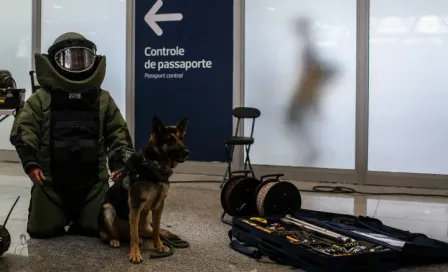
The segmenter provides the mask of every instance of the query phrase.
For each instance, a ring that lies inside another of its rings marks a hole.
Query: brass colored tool
[[[271,234],[274,232],[271,230],[258,225],[258,224],[251,222],[247,220],[242,220],[243,222],[248,224],[264,232]]]
[[[266,219],[259,217],[252,217],[251,216],[250,221],[260,222],[259,223],[267,225],[266,224],[268,223]]]
[[[287,234],[286,239],[292,243],[300,243],[300,240],[299,240],[288,235]]]
[[[246,220],[242,220],[243,222],[252,226],[260,230],[269,234],[275,234],[281,236],[285,238],[292,243],[300,243],[300,240],[297,239],[289,235],[282,235],[279,233],[275,231],[261,226],[253,222]]]

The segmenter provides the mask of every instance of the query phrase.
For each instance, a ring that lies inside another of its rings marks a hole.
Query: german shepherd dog
[[[127,160],[124,168],[111,178],[115,181],[108,192],[100,221],[100,234],[103,240],[108,240],[111,247],[119,247],[122,240],[130,240],[130,262],[139,264],[143,261],[139,247],[142,242],[142,238],[152,238],[154,247],[158,253],[168,252],[169,248],[162,243],[161,236],[168,239],[176,235],[161,229],[161,218],[164,206],[164,202],[170,185],[169,179],[178,163],[183,163],[189,157],[189,151],[183,142],[189,120],[185,118],[173,126],[164,126],[158,118],[154,117],[152,123],[152,131],[148,144],[139,152],[132,153]]]

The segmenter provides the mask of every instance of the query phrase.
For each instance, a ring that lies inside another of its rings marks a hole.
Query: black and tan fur
[[[128,160],[125,167],[120,173],[114,184],[109,190],[106,202],[103,207],[102,219],[100,223],[103,227],[100,233],[103,239],[108,241],[112,247],[119,247],[121,241],[130,239],[130,262],[139,263],[143,261],[139,247],[143,238],[152,238],[153,244],[157,252],[161,253],[170,250],[161,242],[161,236],[169,239],[175,235],[161,228],[161,218],[164,206],[164,202],[170,186],[169,179],[172,173],[173,168],[187,159],[189,152],[183,143],[188,121],[187,117],[173,126],[164,126],[158,118],[154,116],[151,136],[147,145],[139,152],[133,154]],[[148,161],[152,163],[148,168]]]

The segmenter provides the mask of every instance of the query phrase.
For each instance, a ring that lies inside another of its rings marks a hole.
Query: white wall
[[[5,69],[10,71],[15,79],[19,88],[26,88],[29,95],[31,92],[29,74],[28,74],[31,69],[31,50],[32,16],[32,2],[28,0],[0,0],[0,69]],[[9,137],[14,117],[10,117],[0,123],[0,150],[14,150],[13,146],[9,142]]]

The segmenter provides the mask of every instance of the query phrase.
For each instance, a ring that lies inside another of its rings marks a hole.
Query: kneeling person
[[[25,171],[34,183],[31,192],[27,230],[32,238],[48,238],[65,234],[65,227],[70,224],[69,232],[82,235],[98,235],[98,219],[109,185],[108,165],[112,173],[123,166],[121,150],[125,147],[133,148],[126,123],[113,99],[108,92],[101,89],[101,85],[104,79],[107,59],[103,56],[96,56],[96,45],[78,33],[66,33],[57,38],[46,54],[35,54],[36,76],[42,88],[35,93],[28,99],[16,118],[11,133],[11,143],[15,146]]]

